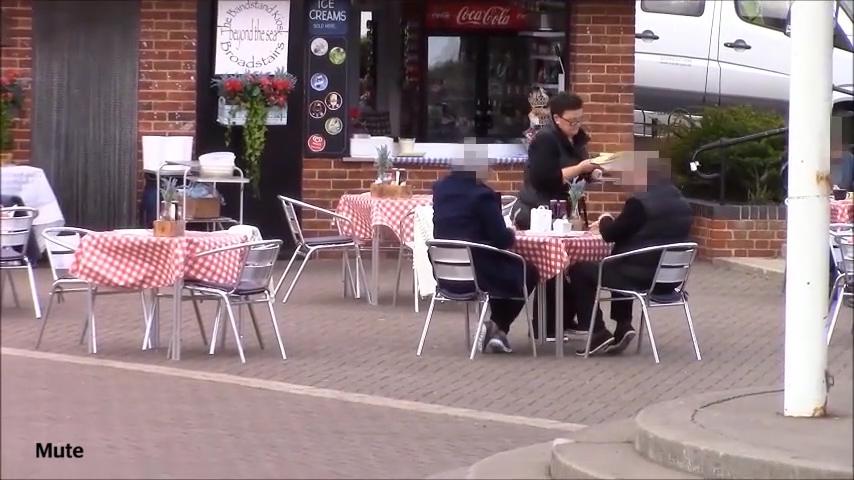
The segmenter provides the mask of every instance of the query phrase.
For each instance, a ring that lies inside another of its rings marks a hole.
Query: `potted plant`
[[[185,231],[185,222],[182,217],[183,213],[178,205],[179,197],[178,181],[175,177],[168,179],[163,179],[160,186],[161,198],[160,213],[157,220],[153,221],[153,231],[155,236],[160,237],[173,237],[182,236]]]
[[[229,147],[231,138],[231,126],[236,125],[243,125],[243,133],[244,147],[243,158],[247,177],[251,180],[255,196],[259,194],[260,170],[260,159],[264,149],[268,124],[285,124],[287,117],[287,97],[292,93],[297,81],[296,77],[280,68],[273,74],[248,72],[236,75],[226,75],[213,79],[212,84],[219,94],[219,108],[218,121],[226,126],[225,146]]]
[[[22,85],[18,79],[16,73],[12,72],[7,77],[6,75],[0,76],[0,163],[5,164],[10,163],[12,159],[13,138],[11,129],[14,121],[21,111],[23,103]]]

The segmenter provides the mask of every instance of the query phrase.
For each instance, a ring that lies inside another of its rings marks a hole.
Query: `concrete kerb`
[[[659,464],[707,478],[851,478],[851,469],[800,458],[792,458],[776,450],[735,440],[704,428],[694,422],[694,415],[702,408],[746,396],[779,393],[781,389],[761,388],[751,388],[691,396],[650,406],[642,410],[636,417],[638,430],[635,441],[635,448],[642,456]]]

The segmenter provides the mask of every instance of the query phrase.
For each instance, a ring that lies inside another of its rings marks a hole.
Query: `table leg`
[[[172,338],[170,348],[170,360],[180,360],[181,336],[181,306],[181,298],[183,287],[183,279],[178,279],[175,283],[174,287],[173,302],[173,323]]]
[[[160,349],[160,312],[159,289],[155,288],[151,291],[153,307],[152,308],[152,316],[151,329],[149,341],[149,347],[153,349]]]
[[[555,314],[556,318],[555,335],[555,352],[556,358],[560,358],[564,356],[564,318],[563,311],[564,273],[562,270],[555,280],[556,281],[555,296]]]
[[[537,341],[539,345],[544,345],[546,342],[546,320],[547,316],[546,305],[546,296],[547,284],[545,280],[541,280],[538,285],[537,289],[538,319],[537,317],[539,337]]]
[[[370,305],[378,305],[379,291],[379,277],[380,247],[380,238],[381,226],[377,225],[373,227],[373,232],[371,250],[371,277],[370,288],[372,293],[372,297],[370,300]]]

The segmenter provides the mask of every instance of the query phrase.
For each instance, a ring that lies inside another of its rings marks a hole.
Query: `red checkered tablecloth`
[[[563,237],[530,233],[517,230],[514,246],[510,249],[521,255],[538,269],[541,280],[547,280],[557,276],[567,268],[579,261],[598,261],[610,254],[611,245],[605,242],[600,235],[590,233],[576,237]]]
[[[141,289],[170,286],[182,278],[227,285],[234,284],[240,272],[245,250],[241,249],[195,258],[198,253],[247,241],[246,236],[222,232],[187,232],[183,237],[156,237],[149,231],[112,231],[91,233],[83,237],[70,269],[73,275],[99,286],[135,289]]]
[[[372,240],[374,227],[380,225],[390,228],[400,240],[405,241],[412,240],[412,218],[407,219],[401,231],[401,221],[415,206],[430,205],[432,201],[432,195],[414,195],[409,198],[380,198],[372,197],[369,192],[361,194],[346,194],[341,197],[335,212],[352,220],[352,232],[349,225],[343,222],[338,225],[342,235],[353,235],[361,241]]]
[[[830,218],[831,223],[850,223],[854,222],[854,200],[848,199],[843,200],[830,200]]]

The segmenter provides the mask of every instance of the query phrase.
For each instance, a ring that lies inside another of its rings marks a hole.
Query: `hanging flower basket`
[[[228,104],[224,97],[219,97],[218,108],[217,122],[222,125],[244,125],[247,117],[247,110],[243,105]],[[267,107],[267,115],[265,125],[287,125],[287,104],[283,107],[275,106],[271,107]]]

